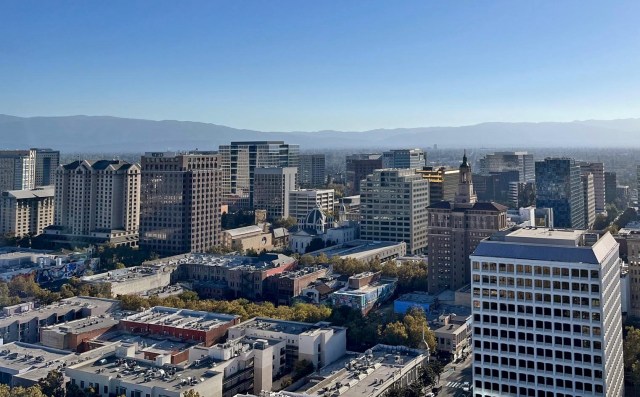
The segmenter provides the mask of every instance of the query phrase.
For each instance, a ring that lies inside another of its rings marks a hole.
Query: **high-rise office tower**
[[[0,191],[11,190],[16,190],[33,189],[35,186],[35,173],[36,151],[32,149],[30,150],[0,150]]]
[[[361,181],[374,172],[374,170],[383,168],[382,161],[382,154],[354,154],[346,157],[346,174],[347,190],[350,195],[356,195],[360,193],[360,187]]]
[[[5,191],[0,193],[0,235],[15,237],[20,237],[30,235],[38,235],[42,233],[45,228],[52,225],[54,220],[53,216],[54,212],[54,187],[49,186],[47,187],[23,190],[13,190]]]
[[[607,204],[614,203],[617,198],[617,176],[615,172],[604,172],[605,186],[605,200]]]
[[[527,182],[535,180],[535,169],[533,155],[526,152],[497,152],[492,154],[487,154],[484,158],[480,160],[480,174],[484,175],[496,172],[513,171],[518,171],[519,177],[519,182]]]
[[[255,171],[253,202],[253,208],[267,211],[267,218],[273,220],[290,217],[289,208],[290,192],[298,188],[297,175],[297,167],[273,167],[271,168],[257,168]]]
[[[604,164],[600,162],[581,162],[580,166],[582,174],[591,173],[593,176],[594,181],[595,205],[595,209],[596,213],[601,213],[605,211],[605,187],[604,168]]]
[[[77,239],[84,242],[108,242],[117,245],[136,246],[138,241],[140,202],[140,165],[118,160],[101,160],[95,161],[80,160],[58,167],[56,172],[54,225],[44,230],[54,240],[58,235],[62,239]]]
[[[203,252],[221,243],[221,204],[222,194],[221,165],[220,156],[217,152],[203,151],[195,151],[186,153],[160,152],[146,153],[141,159],[142,177],[140,224],[140,245],[157,253],[166,255],[193,252]]]
[[[35,186],[47,186],[55,184],[55,177],[56,171],[60,163],[60,152],[52,149],[46,149],[36,148],[30,150],[35,150]]]
[[[322,187],[325,185],[327,177],[326,173],[325,158],[325,154],[311,154],[307,155],[300,155],[299,160],[299,169],[298,174],[299,186],[307,188],[313,188]]]
[[[470,274],[469,255],[476,247],[479,242],[497,231],[507,229],[506,206],[491,202],[478,202],[473,188],[471,167],[468,163],[466,153],[459,168],[458,190],[453,201],[442,201],[434,203],[428,207],[428,239],[429,261],[428,288],[430,293],[436,293],[446,289],[458,289],[470,283]]]
[[[289,192],[289,216],[295,218],[300,222],[305,220],[310,211],[316,208],[320,209],[326,213],[334,211],[334,195],[335,193],[333,189],[301,189],[299,190],[294,190]]]
[[[459,169],[448,169],[444,167],[440,167],[436,169],[433,167],[424,167],[421,169],[415,171],[425,179],[429,181],[430,197],[430,203],[434,203],[440,201],[454,201],[458,186],[459,174]]]
[[[582,396],[622,397],[624,379],[622,333],[620,280],[620,260],[618,254],[618,244],[610,234],[606,234],[590,245],[591,239],[586,239],[583,231],[525,228],[503,235],[497,235],[481,242],[470,258],[472,264],[473,370],[474,396]]]
[[[565,158],[548,158],[543,161],[536,162],[536,207],[541,208],[552,208],[554,212],[554,227],[562,228],[585,229],[584,191],[582,185],[580,168],[573,159]]]
[[[421,169],[426,166],[426,155],[424,150],[415,148],[417,149],[394,149],[383,153],[382,158],[382,168],[417,169]]]
[[[361,183],[360,226],[360,236],[362,240],[385,241],[404,241],[407,245],[407,252],[414,254],[423,252],[427,243],[427,215],[426,210],[429,203],[429,182],[425,180],[412,169],[377,169]]]
[[[590,229],[593,225],[595,221],[596,216],[595,205],[595,199],[594,178],[591,173],[584,174],[584,172],[581,177],[583,187],[584,201],[584,206],[585,228]]]
[[[275,167],[299,167],[299,145],[287,144],[282,141],[240,141],[232,142],[228,145],[220,145],[219,150],[221,161],[223,190],[226,203],[236,203],[239,207],[248,208],[253,204],[253,185],[256,168]]]

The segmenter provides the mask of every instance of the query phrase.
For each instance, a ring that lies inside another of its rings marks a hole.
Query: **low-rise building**
[[[326,367],[311,376],[309,382],[293,391],[280,392],[281,396],[292,397],[313,397],[330,396],[351,397],[379,397],[384,396],[392,389],[408,386],[419,379],[420,370],[427,362],[428,356],[426,351],[402,346],[391,346],[379,344],[368,350],[363,354],[352,354],[346,355],[334,364]]]
[[[337,222],[333,217],[320,208],[316,207],[307,213],[305,218],[301,220],[299,218],[297,229],[290,237],[289,248],[293,251],[302,254],[324,248],[326,246],[340,245],[355,240],[359,234],[359,227],[356,222],[348,221]]]
[[[308,323],[257,317],[244,322],[228,329],[228,339],[237,339],[243,337],[247,337],[280,340],[284,340],[286,344],[284,359],[285,366],[289,371],[297,360],[306,360],[312,363],[315,368],[321,368],[332,363],[344,355],[346,351],[346,328],[333,326],[329,322]]]
[[[351,258],[366,262],[373,260],[377,260],[383,262],[406,255],[406,243],[402,242],[376,241],[353,240],[340,245],[336,245],[309,253],[315,257],[323,254],[330,258],[337,256],[343,259]]]
[[[93,270],[99,262],[99,258],[91,258],[92,253],[90,250],[70,252],[57,252],[46,250],[36,250],[27,248],[15,247],[2,247],[0,250],[0,280],[9,281],[17,276],[33,275],[35,281],[42,284],[71,278],[72,277],[82,277],[87,270]]]
[[[110,286],[112,296],[135,294],[148,290],[160,288],[170,285],[172,274],[176,270],[176,265],[164,264],[156,264],[158,265],[138,266],[113,270],[103,273],[82,277],[81,282],[94,285],[103,285],[105,284]]]
[[[397,283],[397,279],[381,278],[381,272],[367,272],[355,275],[349,278],[347,287],[331,294],[331,300],[333,307],[346,306],[359,311],[365,316],[372,308],[389,299],[393,294]]]
[[[304,289],[317,280],[327,276],[331,271],[331,266],[317,266],[315,267],[308,267],[297,270],[280,273],[270,277],[265,280],[266,284],[266,298],[274,303],[279,304],[287,305],[291,304],[293,299],[301,294]]]
[[[227,248],[236,251],[242,252],[248,250],[254,250],[257,252],[272,250],[274,248],[273,241],[273,234],[269,229],[269,224],[264,224],[252,225],[234,229],[224,230],[222,232],[222,245]]]
[[[34,302],[28,302],[3,308],[0,320],[0,333],[3,343],[18,341],[28,343],[36,343],[40,341],[40,328],[51,325],[59,324],[77,319],[107,314],[119,309],[120,302],[116,300],[99,298],[83,297],[74,297],[65,299],[47,306],[35,307]]]
[[[157,306],[125,318],[120,321],[120,328],[124,331],[134,334],[153,335],[174,338],[179,340],[200,342],[206,346],[210,346],[224,336],[228,328],[240,323],[240,316]]]
[[[119,320],[104,316],[92,317],[63,323],[45,327],[40,329],[40,343],[44,346],[63,350],[80,351],[89,350],[84,344],[91,340],[108,332],[113,331],[118,328]]]
[[[439,321],[435,324],[440,326],[433,330],[437,344],[437,349],[440,354],[445,354],[455,360],[469,353],[470,343],[472,316],[458,316],[454,314],[440,316]]]

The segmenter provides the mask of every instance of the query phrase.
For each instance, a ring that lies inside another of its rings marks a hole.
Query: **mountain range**
[[[104,153],[109,152],[131,152],[200,149],[217,149],[218,145],[233,141],[252,140],[283,140],[287,142],[300,144],[302,149],[357,148],[363,149],[372,148],[430,147],[435,144],[445,147],[640,147],[640,118],[611,120],[593,120],[566,122],[492,122],[456,127],[429,127],[382,129],[363,131],[353,131],[277,132],[240,129],[208,123],[170,120],[159,121],[101,116],[20,117],[0,114],[0,148],[7,149],[31,147],[50,147],[70,152]]]

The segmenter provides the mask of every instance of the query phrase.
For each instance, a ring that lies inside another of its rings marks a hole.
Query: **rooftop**
[[[46,186],[33,189],[17,190],[12,190],[6,191],[1,194],[4,196],[9,196],[18,199],[25,199],[40,198],[53,197],[55,188],[52,186]]]
[[[328,257],[338,256],[342,258],[348,258],[361,259],[375,253],[375,252],[391,248],[399,247],[406,243],[400,242],[376,241],[354,240],[343,244],[330,247],[312,252],[310,255],[317,256],[323,253]]]
[[[343,359],[321,369],[317,374],[313,376],[310,382],[304,385],[295,392],[285,392],[285,395],[294,397],[301,396],[329,396],[338,395],[346,397],[376,396],[385,393],[390,384],[396,381],[395,376],[406,367],[413,367],[422,363],[425,357],[422,351],[401,346],[376,345],[373,349],[368,350],[365,354],[346,355]]]
[[[45,327],[44,329],[62,334],[77,334],[89,332],[96,330],[118,326],[119,320],[104,316],[98,317],[93,317],[87,318],[56,325]]]
[[[82,282],[99,283],[108,282],[113,284],[118,283],[122,283],[149,276],[153,276],[160,272],[164,271],[164,266],[160,265],[153,266],[137,266],[126,268],[113,270],[103,273],[81,277]]]
[[[227,233],[232,237],[242,236],[243,235],[253,233],[259,233],[263,232],[263,228],[257,225],[249,225],[251,226],[247,226],[233,229],[223,230],[223,233]]]
[[[214,329],[240,318],[240,316],[235,315],[223,314],[165,307],[161,306],[157,306],[141,312],[134,314],[123,319],[124,321],[128,321],[149,324],[158,324],[177,328],[199,330],[209,330]]]
[[[584,231],[563,230],[540,228],[527,228],[505,233],[498,233],[480,243],[472,255],[478,257],[506,258],[558,262],[600,264],[614,251],[618,250],[618,244],[610,233],[603,234],[592,246],[586,246],[586,240],[582,237]]]
[[[49,317],[56,313],[67,312],[73,309],[80,310],[83,308],[100,308],[105,312],[110,312],[116,310],[121,303],[117,300],[103,298],[81,297],[72,297],[60,301],[50,305],[44,306],[27,311],[10,315],[4,315],[0,316],[0,328],[8,326],[16,321],[26,322],[36,317],[42,318]],[[24,306],[22,304],[14,306]],[[9,310],[9,307],[4,308]]]
[[[255,269],[264,269],[273,267],[277,267],[293,263],[295,259],[286,255],[274,253],[269,253],[263,254],[258,257],[252,257],[233,254],[224,255],[212,254],[195,253],[171,257],[165,260],[155,261],[155,265],[166,264],[174,265],[189,264],[200,264],[210,266],[221,266],[231,268],[246,266]]]
[[[303,334],[307,332],[312,332],[319,329],[333,328],[336,329],[342,327],[332,327],[330,323],[326,322],[319,322],[314,324],[301,322],[281,320],[262,317],[257,317],[246,321],[233,327],[235,329],[255,329],[288,334],[295,335]]]

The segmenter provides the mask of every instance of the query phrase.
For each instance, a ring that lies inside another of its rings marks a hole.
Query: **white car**
[[[463,382],[462,386],[462,390],[465,392],[467,392],[471,391],[471,386],[469,382]]]
[[[430,392],[426,393],[425,397],[435,397],[435,394],[433,392]]]

